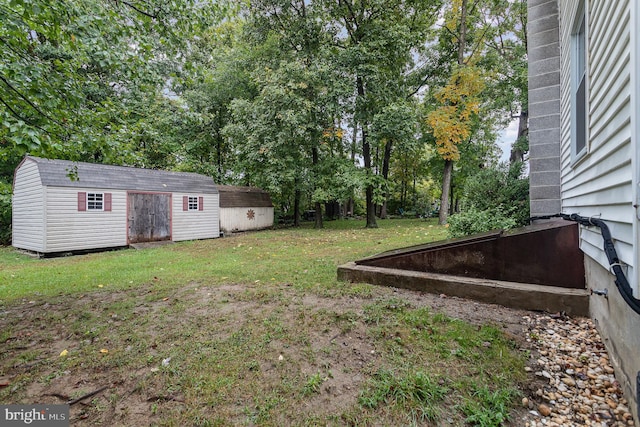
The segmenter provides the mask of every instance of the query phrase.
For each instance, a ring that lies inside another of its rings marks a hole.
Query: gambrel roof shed
[[[219,237],[219,196],[217,187],[210,177],[193,173],[163,171],[129,167],[46,159],[27,155],[16,169],[14,176],[13,207],[13,246],[41,253],[50,253],[76,251],[125,246],[134,243],[164,240],[175,241]]]
[[[158,170],[80,162],[54,159],[45,159],[31,156],[27,156],[23,161],[32,160],[37,166],[42,185],[61,187],[87,187],[146,191],[169,192],[198,192],[215,194],[219,191],[212,178],[200,174],[184,172],[173,172]]]

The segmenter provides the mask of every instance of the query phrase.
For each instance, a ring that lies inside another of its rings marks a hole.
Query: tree
[[[518,119],[518,130],[516,139],[512,145],[510,159],[511,163],[522,162],[528,150],[528,106],[527,39],[527,9],[526,0],[518,0],[506,2],[495,2],[490,9],[491,13],[484,15],[485,26],[491,30],[486,38],[487,51],[482,61],[493,75],[489,85],[489,99],[493,100],[492,110],[503,112],[505,118],[510,121],[514,119]]]
[[[450,199],[450,189],[454,162],[460,159],[458,145],[471,137],[474,119],[480,111],[481,94],[485,86],[484,71],[477,65],[483,53],[484,40],[489,30],[489,26],[483,24],[481,18],[486,12],[482,1],[477,1],[470,4],[468,0],[452,0],[445,12],[445,22],[440,34],[439,48],[447,51],[455,62],[444,85],[434,91],[435,107],[427,116],[427,121],[431,128],[437,144],[437,150],[444,160],[439,220],[440,224],[446,224]]]
[[[206,25],[221,6],[195,0],[179,0],[168,2],[157,0],[134,0],[124,1],[102,0],[70,0],[62,2],[51,2],[47,0],[0,0],[0,119],[3,125],[0,130],[1,156],[11,151],[94,160],[122,151],[112,146],[127,129],[129,107],[147,95],[153,97],[166,83],[170,72],[189,65],[180,62],[180,52],[187,48],[193,30],[202,25]]]
[[[366,182],[366,226],[370,228],[377,227],[375,212],[375,191],[380,180],[375,174],[371,141],[372,123],[376,114],[380,114],[387,103],[396,101],[399,96],[405,97],[410,91],[405,87],[407,75],[413,66],[413,56],[425,46],[431,27],[436,18],[437,2],[426,0],[407,1],[403,0],[386,1],[382,0],[342,0],[332,1],[326,0],[325,3],[333,22],[337,62],[342,68],[344,74],[352,77],[354,91],[349,97],[352,103],[350,108],[355,124],[354,129],[359,129],[362,159]],[[392,145],[387,145],[387,164]]]

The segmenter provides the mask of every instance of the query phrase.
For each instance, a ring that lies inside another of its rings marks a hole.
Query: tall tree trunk
[[[443,173],[442,193],[439,213],[439,225],[445,225],[447,222],[447,214],[449,206],[449,196],[453,166],[453,161],[447,159],[445,162]]]
[[[518,132],[516,140],[512,146],[510,156],[510,163],[512,164],[516,162],[524,162],[524,151],[520,144],[522,138],[526,137],[528,130],[528,109],[523,109],[519,115],[518,126]]]
[[[383,161],[382,170],[382,175],[386,184],[388,180],[390,165],[390,161],[392,150],[393,140],[389,139],[385,145]],[[387,209],[388,193],[389,192],[385,191],[383,204],[382,204],[380,212],[380,218],[385,219],[387,215]]]
[[[294,226],[299,228],[301,221],[300,202],[301,198],[301,194],[300,190],[296,188],[295,192],[294,193]],[[296,187],[297,185],[297,179],[296,181]]]
[[[323,224],[322,203],[319,201],[315,201],[315,221],[314,228],[319,229],[323,228]],[[315,170],[319,160],[318,149],[315,145],[312,149],[312,163]]]
[[[374,189],[372,184],[369,182],[366,187],[365,194],[366,192],[366,228],[378,228],[375,215],[375,206],[373,198],[373,193]],[[370,177],[373,173],[371,166],[371,160],[370,145],[367,138],[367,133],[363,125],[362,133],[364,165],[367,176]]]
[[[365,192],[366,194],[366,228],[378,228],[375,215],[375,205],[373,199],[373,193],[374,189],[370,179],[367,184]],[[366,174],[369,179],[373,173],[371,165],[371,148],[367,136],[367,123],[362,123],[362,134],[363,160]],[[358,96],[363,99],[365,94],[364,89],[364,83],[361,77],[359,75],[356,80]]]

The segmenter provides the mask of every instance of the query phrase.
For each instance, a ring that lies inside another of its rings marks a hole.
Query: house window
[[[87,193],[87,211],[95,210],[99,210],[100,211],[104,210],[104,197],[103,193]]]
[[[197,211],[198,209],[199,204],[198,203],[198,197],[195,197],[189,196],[188,201],[188,210],[191,211]]]
[[[586,25],[586,15],[583,3],[577,16],[576,23],[572,37],[572,54],[571,58],[572,70],[572,82],[571,86],[572,96],[572,157],[575,162],[587,152],[588,124],[587,67],[587,48]]]

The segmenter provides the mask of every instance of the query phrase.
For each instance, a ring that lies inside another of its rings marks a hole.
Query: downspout
[[[603,248],[609,262],[611,271],[615,274],[616,278],[615,283],[617,288],[625,302],[628,304],[633,311],[640,315],[640,299],[635,298],[629,283],[622,269],[621,264],[614,246],[610,231],[606,223],[602,219],[591,217],[585,217],[575,214],[556,214],[554,215],[531,217],[529,221],[556,218],[577,222],[585,227],[594,226],[600,228],[604,243]]]

